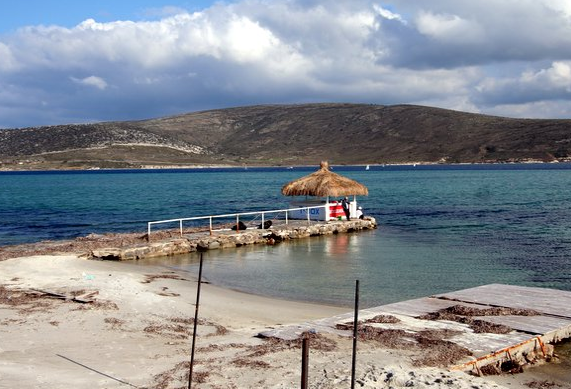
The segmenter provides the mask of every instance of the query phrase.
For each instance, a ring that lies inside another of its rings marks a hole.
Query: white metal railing
[[[152,225],[173,223],[178,222],[181,236],[183,235],[183,221],[209,220],[209,230],[212,234],[213,219],[220,218],[225,218],[236,217],[236,225],[238,225],[240,220],[240,216],[255,215],[261,215],[261,225],[263,230],[264,228],[265,215],[285,212],[285,224],[288,224],[288,212],[293,211],[306,210],[308,223],[310,223],[310,209],[324,208],[325,214],[327,216],[327,208],[329,204],[324,205],[293,208],[276,210],[249,212],[228,214],[181,218],[148,222],[148,232],[147,236],[150,240],[151,228]]]

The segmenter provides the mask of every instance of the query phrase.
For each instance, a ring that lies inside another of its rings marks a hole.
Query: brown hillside
[[[527,160],[531,159],[544,161],[565,160],[571,156],[571,120],[510,119],[420,106],[400,105],[390,106],[347,104],[310,104],[257,106],[215,110],[142,121],[59,126],[0,131],[0,157],[5,163],[26,160],[57,167],[74,166],[101,166],[112,162],[121,167],[133,167],[149,165],[222,164],[241,164],[280,165],[313,164],[326,159],[338,164],[403,163],[414,162],[494,162]]]

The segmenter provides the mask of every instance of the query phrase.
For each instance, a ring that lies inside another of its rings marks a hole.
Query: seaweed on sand
[[[386,329],[367,325],[363,325],[358,327],[358,340],[364,342],[373,342],[382,347],[392,349],[418,351],[422,351],[419,356],[413,359],[413,363],[418,366],[446,367],[472,354],[469,350],[445,339],[458,334],[458,332],[449,329],[439,330],[427,330],[416,332],[411,332],[400,329]],[[338,329],[352,329],[352,323],[345,323]]]
[[[192,334],[194,319],[195,318],[175,317],[168,319],[167,323],[151,324],[145,327],[143,331],[148,334],[166,336],[177,339],[188,339]],[[218,324],[206,320],[198,319],[198,325],[201,326],[213,327],[215,331],[212,333],[205,335],[205,337],[219,336],[225,334],[229,331],[224,327]]]
[[[146,274],[144,280],[140,282],[143,283],[150,283],[158,279],[168,279],[181,280],[188,281],[188,280],[174,273],[170,273],[172,274]]]
[[[7,288],[0,284],[0,305],[4,305],[17,310],[18,312],[23,314],[41,310],[47,311],[55,307],[58,302],[63,303],[73,300],[54,299],[48,294],[37,291],[33,291]],[[83,290],[73,292],[69,292],[71,297],[75,297],[86,292]]]
[[[156,374],[153,378],[154,382],[153,389],[164,389],[168,388],[175,383],[187,383],[190,365],[190,361],[183,361],[178,363],[171,369],[159,374]],[[198,384],[207,382],[207,378],[209,377],[210,373],[206,371],[194,371],[193,369],[192,382]],[[181,388],[184,386],[177,386]]]
[[[305,338],[309,339],[311,350],[328,351],[334,351],[337,347],[337,343],[333,340],[321,334],[305,331],[298,338],[291,340],[286,340],[273,337],[261,337],[265,340],[263,344],[250,347],[250,353],[246,356],[251,357],[256,357],[265,355],[269,353],[277,352],[295,348],[301,349],[304,337]]]

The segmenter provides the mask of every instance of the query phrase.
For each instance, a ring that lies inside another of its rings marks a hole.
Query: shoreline
[[[188,365],[196,289],[196,275],[156,266],[138,266],[132,263],[83,260],[74,255],[15,257],[0,263],[0,388],[33,388],[37,387],[66,388],[121,387],[119,380],[141,388],[176,388],[185,385]],[[301,352],[296,344],[270,343],[255,336],[261,331],[349,312],[347,308],[289,301],[248,294],[205,284],[201,291],[195,372],[201,388],[238,387],[282,388],[299,386]],[[538,380],[534,372],[515,375],[476,377],[434,366],[414,366],[413,361],[420,351],[389,349],[367,342],[359,342],[357,377],[365,388],[390,387],[399,388],[422,385],[429,381],[434,388],[488,388],[521,387]],[[330,335],[321,337],[311,341],[310,382],[314,388],[346,388],[350,374],[351,339]],[[86,303],[51,298],[32,290],[50,291],[69,295],[93,296],[94,302]]]
[[[71,172],[124,171],[136,171],[185,170],[231,169],[268,168],[282,168],[291,170],[291,168],[313,168],[315,164],[287,165],[288,164],[276,165],[212,164],[170,165],[145,165],[122,168],[103,168],[95,166],[78,167],[45,169],[15,168],[11,168],[3,167],[0,163],[0,173],[21,172]],[[423,161],[394,163],[396,162],[382,163],[342,164],[336,164],[330,165],[334,168],[351,167],[366,167],[364,166],[379,167],[418,166],[453,166],[494,165],[539,164],[567,164],[571,163],[571,158],[564,160],[557,160],[549,161],[529,159],[525,159],[514,161],[496,161],[474,162],[453,162],[455,163]]]

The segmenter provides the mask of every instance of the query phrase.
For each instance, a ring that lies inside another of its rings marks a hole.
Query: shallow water
[[[550,380],[556,380],[569,383],[571,384],[571,340],[567,340],[555,346],[555,354],[559,357],[556,361],[546,364],[535,369],[536,371]]]
[[[205,278],[218,285],[237,290],[295,300],[317,302],[350,307],[354,299],[355,280],[360,279],[360,299],[362,306],[373,306],[490,283],[533,284],[531,272],[499,263],[483,256],[481,251],[448,241],[446,245],[431,246],[435,243],[415,234],[393,233],[383,226],[376,230],[291,241],[273,246],[259,245],[205,252],[203,273]],[[193,253],[172,258],[162,258],[138,261],[142,264],[160,264],[196,272],[200,254]]]

